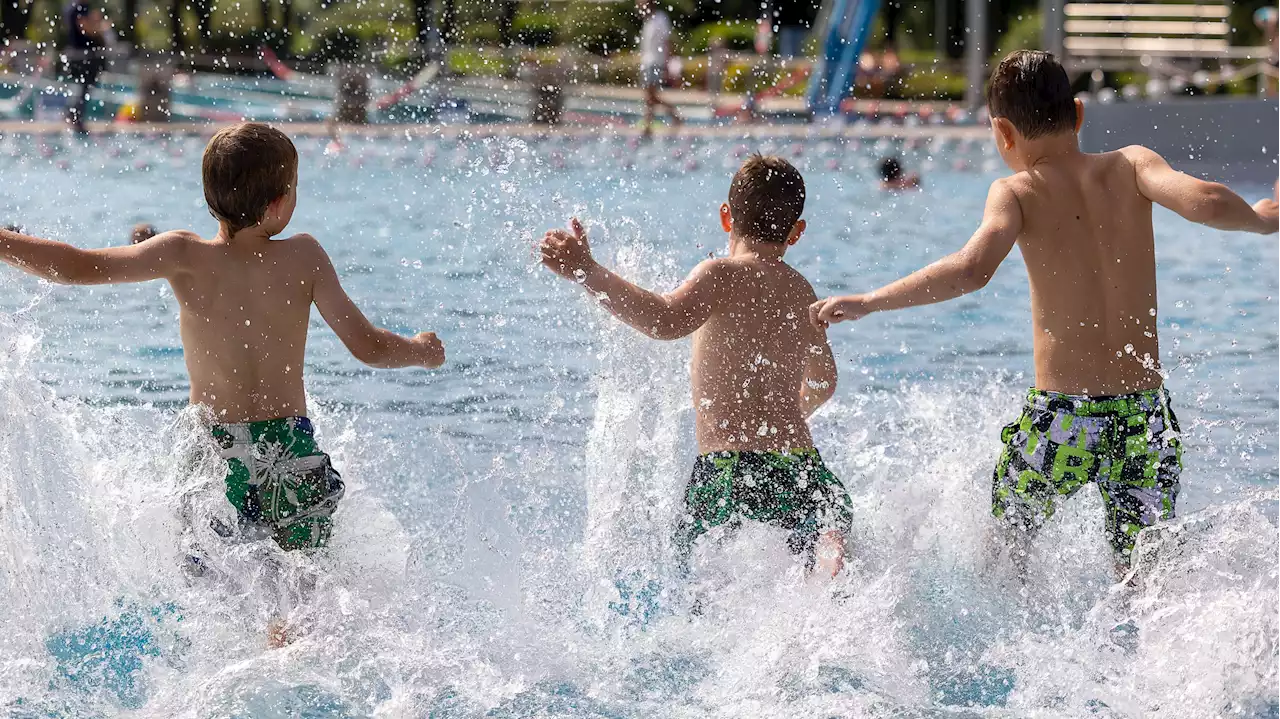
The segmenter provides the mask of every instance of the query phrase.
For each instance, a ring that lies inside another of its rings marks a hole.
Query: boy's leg
[[[1099,480],[1099,488],[1105,505],[1107,534],[1116,556],[1116,571],[1122,577],[1130,568],[1133,550],[1139,533],[1144,528],[1175,517],[1182,465],[1182,448],[1177,420],[1163,391],[1159,390],[1158,404],[1148,412],[1116,419],[1111,441],[1112,464]]]
[[[1044,522],[1053,515],[1059,500],[1069,497],[1085,484],[1096,479],[1099,467],[1096,453],[1100,448],[1102,419],[1077,416],[1064,398],[1033,390],[1019,419],[1001,430],[1003,449],[993,476],[992,493],[992,512],[1000,524],[999,539],[1008,548],[1016,571],[1022,576],[1025,571],[1030,542]]]
[[[833,529],[824,531],[820,534],[815,547],[815,561],[813,575],[824,578],[833,578],[843,570],[845,562],[845,532]]]

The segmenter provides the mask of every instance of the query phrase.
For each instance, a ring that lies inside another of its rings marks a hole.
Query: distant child
[[[581,284],[622,321],[654,339],[673,340],[694,334],[691,374],[699,456],[686,492],[687,525],[679,543],[686,553],[695,539],[715,527],[733,528],[750,519],[789,531],[788,547],[823,575],[832,576],[843,567],[844,537],[850,523],[850,501],[843,485],[825,466],[814,445],[806,419],[835,392],[836,369],[824,331],[807,321],[806,310],[816,297],[808,281],[782,259],[804,230],[805,183],[799,172],[782,158],[752,155],[734,176],[727,203],[720,207],[720,223],[729,236],[728,257],[704,260],[676,290],[663,296],[638,287],[601,266],[592,257],[583,226],[574,218],[571,232],[556,229],[545,234],[541,247],[543,264],[561,276]]]
[[[637,9],[643,20],[640,42],[640,75],[644,96],[643,132],[646,137],[651,134],[656,108],[661,108],[669,114],[673,124],[679,125],[681,120],[674,106],[660,97],[659,90],[667,74],[672,28],[668,14],[650,0],[637,0]]]
[[[264,124],[243,123],[220,130],[205,148],[202,166],[205,199],[219,226],[216,236],[207,240],[189,231],[169,231],[137,244],[90,250],[0,230],[0,259],[54,282],[89,285],[167,279],[180,305],[179,325],[190,382],[190,403],[207,407],[212,417],[210,431],[227,459],[226,495],[244,524],[270,535],[285,551],[323,547],[331,536],[331,516],[343,492],[343,482],[314,440],[302,378],[311,304],[358,360],[375,367],[439,366],[445,361],[442,343],[430,332],[406,338],[371,324],[344,291],[329,258],[314,236],[298,234],[283,240],[271,240],[287,227],[296,205],[298,155],[289,138]],[[272,625],[272,644],[287,641],[282,625]]]
[[[885,191],[900,191],[920,188],[920,177],[918,173],[905,173],[899,161],[894,157],[886,157],[879,162],[880,184],[881,189]]]
[[[1151,217],[1153,201],[1190,220],[1220,229],[1271,233],[1277,231],[1276,202],[1267,199],[1251,207],[1225,187],[1176,172],[1157,154],[1139,145],[1097,155],[1080,152],[1077,135],[1084,114],[1061,65],[1049,53],[1018,50],[997,67],[987,93],[997,149],[1014,174],[991,185],[981,226],[963,249],[872,293],[825,299],[810,308],[815,325],[858,319],[870,313],[946,301],[983,288],[1017,242],[1030,278],[1036,381],[1020,417],[1001,432],[1004,448],[993,476],[992,511],[1010,533],[1019,567],[1025,560],[1025,544],[1059,504],[1088,483],[1098,484],[1106,510],[1106,529],[1120,572],[1128,567],[1139,530],[1174,516],[1182,463],[1178,424],[1164,387],[1158,349],[1155,252]]]
[[[154,226],[148,223],[138,223],[132,227],[130,237],[130,244],[136,244],[152,238],[158,233]]]

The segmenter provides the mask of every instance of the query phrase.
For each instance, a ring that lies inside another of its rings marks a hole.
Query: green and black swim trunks
[[[697,538],[711,529],[723,525],[736,529],[744,520],[757,521],[789,531],[788,545],[792,552],[805,555],[810,562],[818,534],[827,530],[848,531],[851,523],[850,499],[843,485],[826,467],[816,449],[796,449],[785,452],[716,452],[699,456],[686,492],[687,525],[682,540],[682,548],[686,553]]]
[[[1083,397],[1031,389],[1020,418],[1002,430],[1004,449],[993,476],[992,514],[1025,531],[1034,531],[1054,512],[1056,505],[1090,482],[1098,485],[1105,507],[1108,538],[1118,557],[1127,561],[1140,529],[1174,517],[1182,464],[1178,422],[1170,406],[1167,390],[1161,388],[1115,397]]]
[[[288,417],[278,419],[236,424],[213,424],[211,432],[229,466],[226,481],[226,497],[236,509],[243,523],[265,528],[283,549],[288,550],[323,547],[331,536],[332,516],[344,492],[344,486],[329,457],[317,448],[311,421],[305,417]]]

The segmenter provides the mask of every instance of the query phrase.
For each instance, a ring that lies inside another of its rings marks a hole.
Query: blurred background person
[[[87,134],[88,130],[85,124],[85,110],[89,93],[105,66],[104,51],[109,41],[110,23],[102,11],[91,5],[91,0],[70,0],[63,12],[65,34],[64,55],[66,59],[66,75],[69,81],[77,87],[68,106],[66,118],[73,131],[79,134]]]
[[[898,159],[894,157],[886,157],[879,162],[880,188],[885,191],[900,191],[920,188],[921,177],[917,172],[905,173]]]
[[[679,125],[681,120],[674,106],[661,98],[659,90],[666,77],[671,45],[672,26],[668,14],[650,0],[637,0],[637,9],[643,21],[640,42],[640,79],[644,94],[643,134],[647,137],[651,134],[657,108],[662,108],[670,117],[673,125]]]
[[[130,244],[137,244],[152,238],[158,233],[154,226],[148,223],[138,223],[133,226],[130,237]]]

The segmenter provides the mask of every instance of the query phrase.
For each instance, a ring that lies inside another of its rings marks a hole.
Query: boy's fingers
[[[811,304],[808,309],[809,318],[812,325],[818,327],[825,328],[826,324],[820,317],[821,310],[823,305],[823,301],[819,301]]]
[[[582,224],[577,217],[572,217],[570,223],[570,227],[573,233],[574,238],[580,241],[585,239],[585,230]]]

